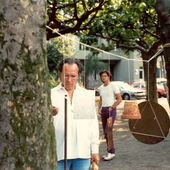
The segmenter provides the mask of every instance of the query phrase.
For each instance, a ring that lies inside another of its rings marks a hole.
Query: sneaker
[[[107,158],[108,153],[107,154],[102,156],[103,160],[106,156]]]
[[[106,161],[108,161],[114,158],[115,156],[115,154],[109,153],[108,154],[104,159]]]

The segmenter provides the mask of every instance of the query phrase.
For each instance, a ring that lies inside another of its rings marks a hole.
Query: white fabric
[[[93,110],[90,110],[91,114],[94,114],[93,118],[84,118],[78,119],[80,118],[74,118],[74,107],[75,103],[74,99],[80,93],[84,94],[87,91],[79,86],[78,85],[74,91],[72,101],[72,105],[71,105],[69,97],[67,99],[67,153],[67,159],[84,158],[89,158],[91,157],[91,153],[98,153],[99,151],[99,130],[97,116],[95,108],[95,100]],[[65,118],[64,109],[64,96],[68,94],[66,90],[60,85],[56,87],[51,90],[51,95],[52,105],[58,107],[59,111],[57,115],[53,116],[54,120],[55,131],[57,147],[56,149],[57,151],[57,157],[58,161],[64,159],[64,116]],[[84,110],[86,110],[88,115],[89,110],[85,104],[81,103],[81,105],[84,105]]]
[[[115,94],[120,93],[118,86],[111,82],[110,83],[110,84],[106,86],[104,86],[104,84],[99,87],[99,91],[100,95],[102,98],[102,107],[107,107],[111,106],[115,103],[116,99]]]

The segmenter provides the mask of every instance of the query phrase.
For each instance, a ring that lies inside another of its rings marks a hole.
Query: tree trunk
[[[1,0],[0,3],[0,170],[45,170],[56,169],[54,161],[56,151],[55,142],[55,138],[51,108],[50,94],[48,69],[47,64],[46,51],[45,12],[45,0],[39,0],[35,1],[29,0]]]
[[[146,93],[147,91],[146,99],[150,101],[155,102],[157,103],[158,101],[158,96],[156,82],[156,69],[157,71],[156,66],[157,58],[153,58],[155,59],[150,60],[150,62],[145,62],[143,63],[144,67],[144,72],[146,84]],[[145,61],[147,58],[147,60],[153,56],[149,56],[149,54],[145,55],[147,54],[141,54],[143,55],[142,57]]]
[[[167,80],[168,92],[167,97],[168,95],[168,102],[170,107],[170,0],[157,0],[156,3],[155,8],[158,15],[158,17],[161,27],[161,36],[162,42],[164,46],[163,52],[165,60],[165,64],[167,75]]]

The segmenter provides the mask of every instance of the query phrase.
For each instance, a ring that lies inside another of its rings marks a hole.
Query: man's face
[[[63,68],[61,74],[61,78],[62,84],[65,88],[67,91],[71,91],[74,90],[78,79],[78,68],[77,64],[73,63],[75,64],[67,64],[67,63],[63,65]]]
[[[101,81],[104,83],[110,80],[109,76],[105,73],[104,72],[101,76]]]

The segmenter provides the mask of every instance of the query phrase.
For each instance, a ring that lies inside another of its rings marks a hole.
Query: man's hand
[[[110,113],[113,109],[113,107],[109,107],[109,111]]]
[[[100,158],[99,154],[92,154],[91,157],[91,163],[94,162],[98,165],[99,165],[100,159]]]
[[[98,109],[98,114],[101,115],[102,113],[101,114],[101,109]]]
[[[59,110],[58,107],[53,107],[53,116],[57,115]]]

